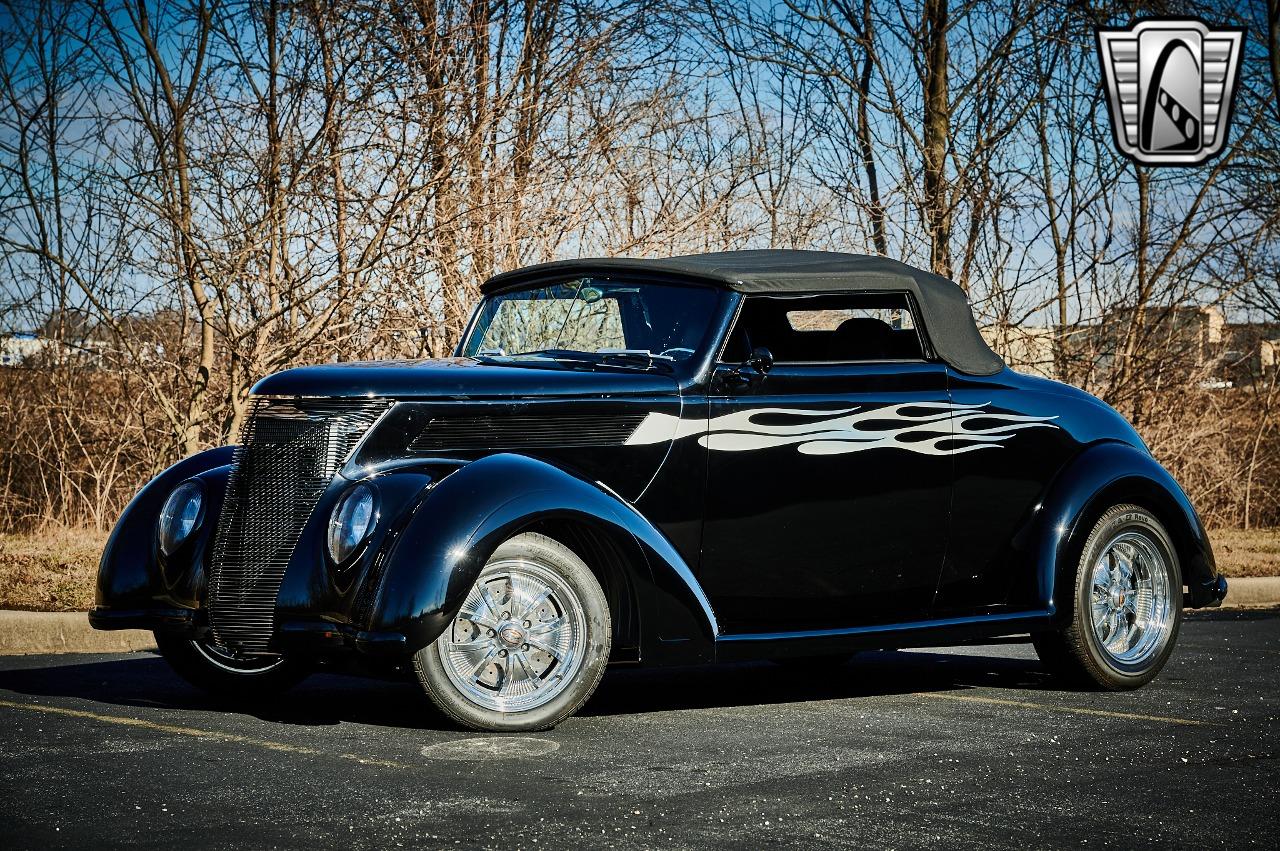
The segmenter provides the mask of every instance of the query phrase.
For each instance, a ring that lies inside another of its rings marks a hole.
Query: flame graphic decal
[[[726,414],[709,420],[685,419],[662,413],[649,413],[628,439],[626,445],[645,445],[698,435],[700,445],[716,451],[746,451],[792,445],[805,455],[832,455],[888,448],[899,449],[923,455],[952,455],[998,447],[1020,430],[1035,428],[1055,428],[1054,418],[993,412],[984,405],[960,405],[936,402],[916,402],[892,405],[820,411],[779,408],[763,408]]]

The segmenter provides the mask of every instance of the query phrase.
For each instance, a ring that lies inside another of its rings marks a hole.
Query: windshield
[[[461,350],[464,356],[486,358],[549,358],[645,365],[657,362],[670,364],[691,358],[702,342],[715,311],[719,293],[712,288],[633,282],[584,277],[528,289],[506,292],[487,298],[482,304],[472,330]]]

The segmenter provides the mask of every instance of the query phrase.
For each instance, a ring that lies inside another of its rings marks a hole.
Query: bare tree
[[[1132,18],[1134,3],[1064,6],[1035,0],[782,0],[769,4],[696,0],[90,0],[7,0],[0,56],[0,334],[38,354],[0,370],[0,425],[13,439],[0,450],[0,526],[59,521],[105,524],[142,479],[186,453],[235,438],[257,378],[294,364],[347,358],[445,356],[455,347],[485,276],[531,262],[590,254],[664,254],[767,246],[869,251],[931,268],[963,285],[988,335],[1012,362],[1088,387],[1129,415],[1214,522],[1280,522],[1276,373],[1259,352],[1280,334],[1280,127],[1276,0],[1205,12],[1268,34],[1249,41],[1229,152],[1198,170],[1136,168],[1112,148],[1092,27]],[[1250,340],[1207,343],[1184,330],[1213,312]]]

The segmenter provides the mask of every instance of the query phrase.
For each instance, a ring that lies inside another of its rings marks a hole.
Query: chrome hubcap
[[[562,692],[583,665],[586,643],[586,619],[577,595],[551,568],[525,559],[511,559],[489,564],[467,596],[456,619],[435,644],[449,679],[462,695],[481,707],[502,712],[526,711],[542,706]]]
[[[1127,531],[1119,534],[1110,541],[1093,567],[1091,579],[1091,623],[1097,643],[1113,661],[1126,665],[1143,665],[1162,650],[1172,629],[1173,615],[1168,567],[1160,550],[1147,536],[1139,532]]]

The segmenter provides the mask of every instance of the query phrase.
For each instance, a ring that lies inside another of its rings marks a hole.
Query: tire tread
[[[589,619],[593,613],[601,619],[601,635],[602,653],[599,658],[589,659],[577,676],[587,678],[564,692],[574,696],[555,711],[537,720],[529,720],[529,716],[515,721],[510,720],[512,716],[525,713],[498,713],[477,707],[467,712],[472,706],[452,686],[438,664],[435,641],[415,653],[412,660],[414,673],[430,702],[449,721],[463,728],[484,732],[535,732],[548,730],[579,711],[591,697],[602,678],[609,658],[612,630],[611,614],[603,590],[594,575],[578,555],[562,543],[545,535],[530,532],[518,535],[503,543],[495,552],[494,559],[506,549],[532,548],[541,550],[566,579],[577,584]]]

